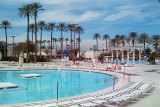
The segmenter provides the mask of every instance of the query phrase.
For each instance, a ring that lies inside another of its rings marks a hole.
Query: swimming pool
[[[127,61],[122,61],[118,60],[118,63],[123,63],[136,64],[149,64],[149,62],[145,61],[131,61],[133,60]],[[111,63],[117,63],[115,59],[114,61],[111,61]]]
[[[105,74],[99,73],[88,72],[71,70],[26,70],[22,71],[0,71],[0,82],[9,82],[17,84],[20,87],[5,90],[3,89],[0,90],[0,104],[9,104],[20,103],[31,102],[55,99],[57,98],[57,80],[59,84],[58,94],[58,97],[61,98],[79,95],[97,91],[100,90],[110,87],[113,85],[113,77],[114,76]],[[19,74],[31,74],[33,73],[42,74],[43,76],[44,77],[30,78],[20,78]],[[107,80],[111,80],[107,82],[106,83]],[[6,93],[1,93],[4,92]]]

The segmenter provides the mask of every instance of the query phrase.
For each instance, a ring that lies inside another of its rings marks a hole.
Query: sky
[[[69,24],[76,23],[83,28],[85,33],[81,35],[82,42],[81,43],[81,50],[88,50],[94,46],[92,45],[96,45],[96,40],[93,40],[93,35],[98,32],[101,36],[101,39],[99,39],[99,49],[105,47],[105,42],[102,38],[104,34],[108,34],[112,38],[117,34],[124,34],[128,37],[129,32],[137,32],[138,34],[145,33],[149,34],[151,36],[156,34],[160,34],[160,3],[156,0],[0,0],[0,24],[3,20],[7,20],[12,23],[12,28],[8,30],[8,42],[12,44],[12,40],[11,36],[15,34],[15,41],[16,43],[25,41],[27,37],[27,31],[26,33],[27,25],[27,17],[22,17],[18,16],[18,8],[25,4],[36,2],[40,2],[45,10],[44,12],[39,12],[37,20],[40,21],[44,21],[47,23],[52,22],[56,22],[56,24],[60,23],[64,23]],[[43,31],[43,40],[50,40],[50,32]],[[4,29],[0,29],[0,40],[5,40],[5,34]],[[59,38],[61,36],[59,31],[55,31],[53,35],[55,38]],[[70,32],[64,32],[63,35],[64,38],[70,38]],[[34,17],[30,17],[30,24],[34,23]],[[40,37],[40,32],[38,32],[38,40]],[[78,36],[76,33],[76,39]],[[31,39],[31,32],[30,37]]]

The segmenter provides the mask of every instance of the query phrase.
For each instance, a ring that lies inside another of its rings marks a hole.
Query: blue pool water
[[[125,63],[129,64],[127,63],[132,64],[149,64],[149,62],[145,61],[122,61],[118,60],[118,63]],[[114,63],[117,63],[115,59],[114,62]],[[112,62],[113,64],[113,61],[111,61]]]
[[[86,72],[82,71],[62,70],[26,70],[22,71],[0,71],[0,82],[9,82],[17,84],[19,87],[17,88],[4,90],[0,89],[0,104],[10,104],[17,103],[32,102],[46,100],[52,99],[56,99],[57,97],[57,87],[56,85],[52,86],[53,84],[57,84],[57,80],[59,83],[59,93],[58,97],[61,98],[79,95],[96,91],[106,88],[111,87],[113,84],[113,76],[105,74],[100,73]],[[23,79],[25,78],[20,78],[19,74],[30,74],[32,73],[43,74],[43,77],[33,78]],[[107,80],[112,80],[108,82],[104,82]],[[76,86],[77,87],[72,87],[72,86]],[[101,83],[103,84],[98,84]],[[94,85],[97,84],[99,85]],[[4,92],[6,93],[1,93]]]

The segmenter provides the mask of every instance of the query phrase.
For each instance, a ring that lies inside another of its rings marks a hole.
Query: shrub
[[[37,58],[37,62],[49,62],[51,60],[49,58],[45,57],[40,57],[42,58],[38,57]],[[33,63],[34,61],[34,56],[30,56],[28,60],[29,63]],[[26,63],[26,58],[24,58],[24,62]]]
[[[155,64],[155,58],[156,60],[158,58],[158,54],[154,52],[150,54],[149,53],[148,60],[150,64]]]
[[[18,57],[4,57],[0,60],[3,61],[13,61],[18,62],[19,61]]]

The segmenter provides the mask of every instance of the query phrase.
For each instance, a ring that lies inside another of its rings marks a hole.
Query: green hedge
[[[18,62],[19,61],[18,57],[4,57],[0,60],[3,61],[13,61]]]
[[[40,57],[42,58],[38,57],[37,58],[37,62],[49,62],[51,60],[49,58],[45,57]],[[28,62],[32,62],[33,64],[34,60],[34,56],[31,56],[28,60]],[[24,58],[24,63],[26,63],[26,58]]]

